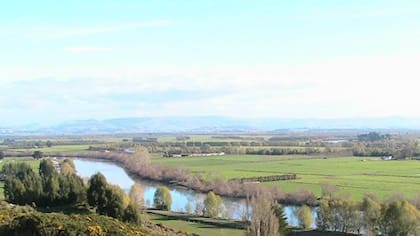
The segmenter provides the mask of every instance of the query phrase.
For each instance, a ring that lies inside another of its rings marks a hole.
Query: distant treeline
[[[290,148],[271,148],[269,149],[246,149],[246,154],[257,155],[297,155],[295,154],[304,155],[319,154],[323,152],[318,148],[304,148],[300,149]]]
[[[252,137],[244,136],[233,136],[235,135],[231,136],[227,135],[225,136],[213,136],[210,138],[215,139],[229,139],[246,140],[254,140],[263,141],[266,140],[262,137],[254,137],[250,136]]]
[[[418,140],[381,140],[383,141],[367,142],[358,142],[353,144],[352,152],[354,156],[379,156],[377,157],[386,156],[392,156],[396,159],[401,159],[420,156],[420,146]]]
[[[28,141],[26,140],[18,140],[7,138],[0,144],[7,145],[8,148],[13,149],[37,148],[49,147],[53,146],[62,145],[91,145],[100,144],[101,142],[94,140],[55,140],[57,139],[51,140],[45,140],[47,141],[41,140]]]
[[[361,134],[357,136],[358,140],[359,141],[366,142],[374,142],[384,140],[390,140],[392,136],[389,134],[382,134],[375,132],[370,132],[366,134]]]
[[[318,141],[299,142],[287,141],[282,142],[260,141],[186,141],[182,142],[176,141],[178,142],[159,142],[158,145],[163,146],[184,147],[182,146],[193,147],[200,147],[204,146],[217,147],[223,147],[234,146],[238,147],[243,146],[288,146],[311,147],[319,147],[334,146],[338,146]],[[149,141],[143,140],[144,144],[156,145],[156,143],[152,143],[155,141]]]

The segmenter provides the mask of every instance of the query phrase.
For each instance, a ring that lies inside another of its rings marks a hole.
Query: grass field
[[[210,173],[215,173],[227,179],[233,178],[274,175],[290,173],[295,173],[299,176],[297,180],[285,181],[267,182],[262,184],[282,187],[287,192],[294,191],[300,189],[307,189],[312,190],[315,194],[320,195],[320,183],[325,181],[337,185],[343,194],[349,194],[355,199],[360,199],[367,192],[375,193],[379,198],[385,198],[390,196],[395,193],[402,193],[409,198],[420,191],[420,161],[383,161],[378,158],[359,158],[355,157],[335,158],[310,158],[302,156],[266,156],[244,155],[227,155],[220,157],[213,157],[173,158],[165,158],[154,156],[152,160],[157,163],[169,166],[175,166],[187,168],[193,172],[211,176]]]
[[[44,153],[50,153],[69,152],[84,151],[88,150],[88,149],[90,145],[58,145],[56,146],[40,148],[22,149],[14,149],[14,151],[27,151],[31,152],[36,151],[40,151]]]
[[[241,236],[245,235],[245,230],[226,228],[222,228],[210,225],[198,223],[190,222],[179,220],[168,219],[167,217],[150,214],[149,216],[152,222],[157,223],[182,231],[190,233],[195,233],[201,236]]]

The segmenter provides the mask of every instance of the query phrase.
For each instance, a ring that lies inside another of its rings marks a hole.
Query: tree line
[[[379,156],[377,157],[386,156],[392,156],[396,159],[404,159],[409,158],[416,157],[420,156],[420,143],[416,140],[407,140],[386,140],[374,142],[358,142],[353,144],[352,151],[354,156]]]
[[[76,173],[72,160],[66,159],[57,166],[50,159],[45,159],[40,161],[38,172],[25,162],[11,163],[6,163],[2,169],[2,173],[6,176],[4,188],[4,192],[5,198],[8,202],[21,205],[32,205],[38,207],[57,207],[59,206],[83,204],[87,203],[99,214],[112,217],[129,222],[139,222],[139,218],[138,206],[135,202],[130,200],[123,190],[116,186],[108,184],[105,178],[102,174],[98,173],[92,176],[89,180],[87,186],[83,181]]]
[[[363,232],[367,235],[377,235],[392,236],[397,235],[401,236],[420,235],[420,212],[416,206],[403,199],[392,199],[381,202],[374,196],[369,194],[364,197],[362,202],[358,202],[348,199],[336,197],[330,198],[325,198],[321,200],[317,213],[317,219],[316,224],[319,229],[325,230],[359,234]]]

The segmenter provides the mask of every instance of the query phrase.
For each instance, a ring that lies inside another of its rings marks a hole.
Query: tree
[[[223,211],[223,203],[222,199],[211,191],[207,194],[207,196],[205,200],[204,199],[205,215],[212,218],[218,217]]]
[[[273,208],[273,200],[268,196],[260,196],[262,195],[252,198],[251,202],[252,214],[250,225],[247,231],[247,236],[280,236],[278,219],[274,213]]]
[[[322,182],[321,185],[321,193],[322,197],[332,199],[337,191],[338,191],[338,187],[336,185],[326,182]]]
[[[0,151],[0,160],[4,159],[5,155],[3,151],[1,149]]]
[[[299,226],[305,229],[309,229],[312,225],[313,220],[311,208],[305,205],[301,206],[298,212],[297,216],[299,224]]]
[[[4,194],[6,198],[9,202],[22,205],[26,204],[30,204],[34,203],[39,204],[41,198],[43,186],[42,185],[42,181],[38,173],[34,172],[32,168],[28,164],[24,163],[10,163],[3,166],[3,172],[7,177],[5,183],[4,190]]]
[[[196,201],[195,206],[194,213],[197,215],[202,215],[200,216],[204,215],[204,204],[202,200],[201,199]]]
[[[290,235],[291,231],[289,227],[288,228],[287,218],[286,214],[285,214],[283,206],[279,204],[275,204],[275,202],[272,207],[273,210],[275,215],[277,218],[279,227],[278,231],[282,236],[286,236]]]
[[[99,213],[105,215],[119,219],[123,219],[128,202],[128,199],[124,199],[126,198],[126,196],[122,190],[122,189],[117,186],[113,185],[107,185],[106,189],[105,190],[105,204],[100,206],[98,206]]]
[[[69,203],[78,203],[86,201],[86,186],[85,186],[82,178],[76,175],[66,175],[62,174],[64,175],[59,175],[60,195],[63,199],[62,201]]]
[[[385,207],[383,218],[381,225],[381,230],[383,235],[398,235],[403,236],[414,235],[418,235],[420,226],[420,212],[412,205],[406,201],[395,201],[386,206]]]
[[[190,201],[188,201],[185,206],[184,208],[186,213],[191,214],[193,211],[192,205]]]
[[[42,160],[39,165],[39,172],[41,177],[45,178],[49,178],[57,175],[58,173],[55,168],[52,161],[48,159],[49,160]]]
[[[129,204],[129,200],[127,196],[122,189],[117,186],[108,184],[105,177],[101,173],[97,173],[90,178],[89,183],[89,187],[87,191],[87,197],[89,205],[96,207],[96,211],[100,214],[120,219],[124,219],[125,217],[129,218],[133,216],[127,217],[133,209],[127,209]]]
[[[363,217],[364,227],[366,229],[366,233],[368,236],[372,235],[377,235],[381,218],[381,205],[370,197],[366,195],[363,199],[362,204]]]
[[[43,156],[43,152],[39,151],[34,151],[32,155],[33,158],[36,159],[41,159]]]
[[[89,186],[87,190],[87,196],[88,204],[95,207],[100,208],[106,205],[106,194],[107,182],[105,176],[100,173],[98,173],[94,175],[89,179]]]
[[[158,186],[154,194],[154,204],[155,208],[162,210],[167,210],[167,211],[171,209],[172,201],[172,199],[170,191],[167,187],[163,186]]]
[[[52,145],[52,143],[49,139],[46,143],[47,147],[51,147]]]
[[[129,198],[132,205],[138,209],[140,209],[144,208],[144,192],[142,186],[138,183],[134,183],[134,184],[131,188],[129,194]]]
[[[318,228],[324,231],[326,230],[330,230],[332,228],[333,214],[329,204],[329,201],[324,199],[321,199],[317,212],[317,217],[316,222],[317,228]]]
[[[61,173],[65,175],[75,175],[76,173],[75,166],[72,160],[70,159],[65,159],[64,161],[60,163],[60,165]]]
[[[133,205],[134,204],[129,204],[125,210],[124,209],[124,214],[122,220],[126,222],[136,223],[140,223],[140,215],[137,206]]]

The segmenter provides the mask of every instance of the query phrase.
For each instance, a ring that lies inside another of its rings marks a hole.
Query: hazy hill
[[[216,116],[204,116],[202,117],[154,117],[132,118],[124,118],[100,120],[80,120],[64,122],[58,125],[50,126],[42,126],[34,124],[17,127],[0,127],[0,135],[21,134],[102,134],[125,133],[160,133],[193,132],[207,133],[216,132],[230,132],[269,131],[297,129],[319,129],[323,130],[336,129],[403,129],[420,130],[420,118],[407,118],[397,117],[375,118],[355,118],[333,119],[241,119]]]

